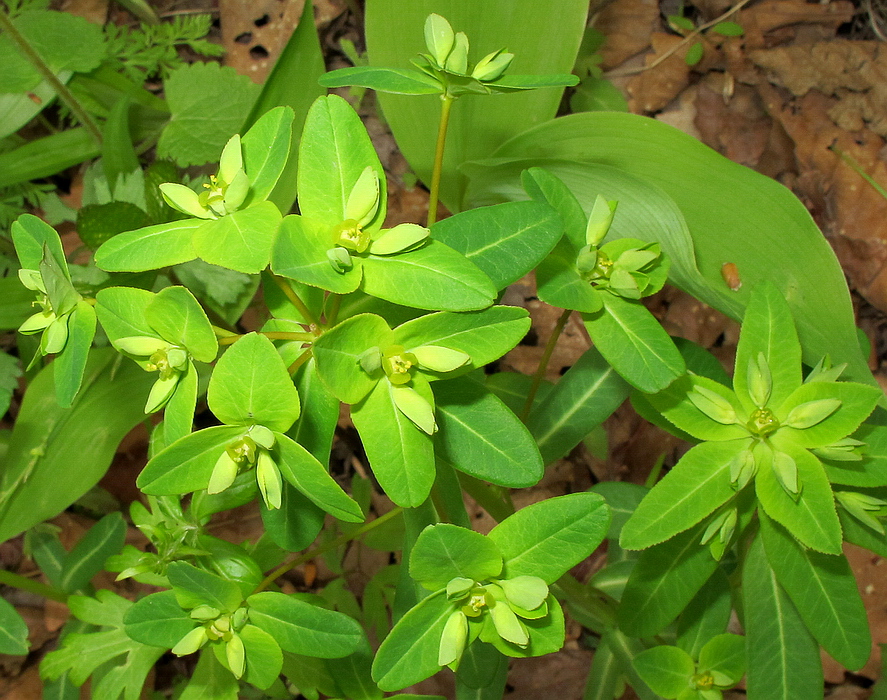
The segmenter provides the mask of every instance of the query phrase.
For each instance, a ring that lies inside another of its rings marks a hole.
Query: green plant
[[[564,642],[564,609],[590,632],[596,648],[585,697],[616,698],[627,680],[641,698],[715,699],[746,676],[749,697],[808,700],[823,695],[819,645],[851,670],[864,665],[870,646],[865,615],[841,541],[887,553],[882,399],[860,354],[842,272],[806,212],[789,192],[656,122],[625,114],[584,113],[554,120],[553,92],[567,84],[584,25],[561,27],[564,64],[550,68],[538,55],[522,76],[509,73],[539,36],[515,33],[514,56],[496,47],[472,64],[465,25],[479,45],[498,35],[464,3],[441,3],[450,17],[369,3],[369,64],[325,75],[323,85],[356,85],[411,96],[421,108],[382,101],[406,155],[417,142],[428,150],[414,165],[432,189],[428,222],[386,227],[387,176],[354,109],[338,96],[281,99],[269,88],[232,106],[224,120],[196,119],[191,139],[212,132],[220,167],[206,181],[170,182],[162,162],[143,172],[130,140],[115,138],[92,177],[93,206],[132,204],[143,214],[138,224],[112,230],[124,209],[105,209],[110,222],[95,239],[94,268],[69,264],[53,227],[28,214],[11,226],[21,279],[2,316],[42,340],[19,342],[20,357],[35,357],[0,479],[0,534],[5,540],[24,531],[47,584],[3,572],[0,581],[67,603],[75,618],[40,667],[48,686],[66,692],[90,678],[96,698],[138,698],[150,669],[164,653],[200,656],[179,697],[236,698],[241,691],[375,700],[450,667],[460,697],[500,698],[505,691],[506,659],[555,653]],[[694,445],[650,488],[615,481],[515,510],[508,489],[536,485],[548,466],[592,433],[629,395],[639,414]],[[147,415],[160,413],[137,485],[147,500],[131,505],[130,518],[152,544],[145,552],[122,542],[126,523],[117,512],[100,519],[68,553],[43,522],[81,497],[101,477],[122,435]],[[669,336],[642,302],[669,281],[743,322],[732,381],[710,353]],[[533,270],[540,301],[564,310],[533,377],[484,370],[520,342],[531,326],[527,310],[495,303],[504,289]],[[364,540],[400,557],[367,584],[360,603],[339,578],[318,594],[283,592],[280,576],[317,557],[341,572],[343,545]],[[341,404],[346,405],[376,483],[394,507],[371,518],[370,481],[355,477],[349,487],[328,470]],[[556,383],[544,382],[547,359],[572,313],[579,314],[594,344]],[[258,540],[236,545],[209,535],[211,516],[256,501],[265,530]],[[425,52],[413,67],[376,65],[374,56],[399,51],[398,24],[423,15]],[[509,129],[505,115],[528,108],[549,120],[491,143],[467,145],[461,116],[471,110],[474,130]],[[166,84],[170,109],[188,88],[204,103],[217,93],[195,87],[219,69],[196,65],[173,72]],[[90,583],[101,567],[163,590],[130,601]],[[27,630],[12,607],[2,603],[3,651],[23,653]],[[472,530],[462,493],[468,492],[498,523],[486,536]],[[570,572],[607,539],[606,565],[583,583]],[[125,104],[108,112],[103,132],[120,135],[130,115]],[[172,123],[157,143],[161,152],[190,136]],[[261,287],[260,322],[244,326],[243,311]],[[194,411],[203,394],[214,424],[194,430]],[[524,23],[545,9],[521,1],[513,13]],[[202,142],[180,154],[180,164],[204,161]],[[724,283],[723,264],[742,270],[742,287]],[[744,635],[726,633],[734,603]],[[424,111],[436,117],[409,128],[406,115]],[[455,214],[436,222],[438,195]],[[29,319],[25,292],[40,306]],[[495,100],[500,109],[480,112],[478,104]],[[59,485],[61,467],[74,473]]]

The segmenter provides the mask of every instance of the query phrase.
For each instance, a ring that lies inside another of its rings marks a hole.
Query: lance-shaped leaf
[[[154,456],[145,467],[137,479],[137,485],[144,493],[152,495],[163,495],[182,494],[206,488],[217,461],[227,445],[245,434],[246,430],[243,426],[231,425],[209,427],[191,434],[175,442]]]
[[[484,272],[460,254],[445,244],[432,240],[420,248],[391,256],[376,256],[371,254],[362,260],[363,276],[361,287],[366,293],[397,304],[432,310],[467,311],[485,308],[493,303],[496,293],[495,287]]]
[[[218,346],[211,324],[199,303],[185,287],[175,286],[162,289],[145,309],[145,319],[158,335],[171,343],[185,347],[194,358],[201,362],[212,362],[216,357]]]
[[[332,71],[321,77],[319,81],[324,87],[331,88],[353,86],[358,86],[392,94],[413,95],[442,94],[444,89],[440,82],[420,71],[408,69],[400,69],[366,66],[353,66]]]
[[[364,516],[359,505],[346,495],[320,462],[303,447],[284,434],[275,432],[276,442],[273,452],[276,464],[283,478],[299,490],[320,508],[340,519],[350,522],[363,522]]]
[[[447,599],[443,589],[424,599],[401,618],[383,642],[376,654],[372,669],[372,676],[381,689],[388,691],[398,690],[431,676],[440,669],[439,652],[442,633],[453,608]]]
[[[801,385],[801,348],[790,309],[782,293],[769,283],[763,283],[754,290],[745,312],[737,350],[734,378],[734,389],[739,400],[749,413],[756,408],[748,384],[750,364],[758,363],[762,353],[769,369],[771,389],[768,407],[775,408],[781,406],[788,396]]]
[[[479,533],[451,524],[443,523],[426,527],[420,534],[410,554],[410,576],[429,590],[436,591],[447,586],[452,579],[459,577],[483,582],[499,575],[502,570],[502,557],[494,543],[488,538]]]
[[[368,230],[378,229],[386,212],[386,198],[385,175],[365,128],[357,114],[343,98],[334,95],[317,98],[309,111],[300,143],[298,182],[299,204],[302,216],[330,228],[344,222],[347,203],[353,187],[366,167],[371,166],[381,184],[377,218],[363,229]]]
[[[73,593],[83,588],[103,567],[106,559],[113,554],[117,554],[123,546],[126,532],[126,525],[120,513],[112,513],[105,516],[93,525],[68,554],[58,580],[58,588],[67,593]]]
[[[528,195],[537,202],[543,202],[554,208],[560,217],[564,228],[564,234],[573,247],[577,251],[586,245],[586,232],[588,217],[579,202],[567,186],[557,177],[543,168],[534,167],[526,170],[521,174],[521,182]]]
[[[262,425],[276,431],[286,431],[299,416],[300,410],[299,396],[282,359],[271,341],[263,335],[250,333],[237,340],[218,361],[210,381],[207,396],[209,405],[214,414],[224,423],[231,425]]]
[[[386,379],[378,382],[366,397],[352,408],[351,416],[360,436],[374,474],[385,492],[394,502],[405,507],[419,506],[427,497],[434,482],[435,472],[432,438],[421,430],[396,407],[392,395],[392,386]],[[430,404],[434,399],[426,383],[415,387],[421,393],[428,392],[424,397]]]
[[[652,393],[662,390],[686,370],[684,360],[668,335],[645,307],[638,302],[607,294],[602,294],[604,309],[596,313],[584,316],[587,328],[598,350],[626,381],[642,391]]]
[[[577,563],[586,557],[599,545],[606,535],[610,518],[609,510],[601,496],[593,493],[579,493],[549,499],[524,508],[497,525],[488,536],[498,547],[504,559],[504,576],[508,578],[523,575],[536,576],[551,584]]]
[[[192,242],[194,232],[206,222],[200,219],[187,219],[156,225],[118,234],[101,245],[94,255],[97,267],[110,272],[136,272],[157,269],[187,262],[197,257]]]
[[[426,345],[449,348],[463,352],[471,357],[471,362],[458,371],[481,367],[500,357],[510,350],[524,337],[530,326],[529,314],[523,309],[509,306],[495,306],[479,311],[458,313],[442,312],[427,314],[402,324],[394,329],[393,342],[409,350]],[[436,374],[428,372],[429,379],[438,378]],[[453,374],[445,373],[440,378],[450,378]]]
[[[28,627],[24,621],[12,605],[4,599],[0,599],[0,653],[12,655],[26,655],[28,651]]]
[[[604,359],[595,348],[589,348],[564,375],[555,386],[533,409],[527,422],[528,427],[535,439],[546,465],[565,455],[589,433],[593,427],[599,425],[621,405],[629,393],[630,387]]]
[[[627,549],[643,549],[664,541],[696,524],[735,495],[736,491],[731,484],[730,465],[737,453],[748,449],[749,440],[737,440],[725,442],[705,442],[691,448],[642,501],[623,529],[620,538],[620,545]]]
[[[265,201],[205,223],[195,230],[193,236],[193,250],[200,258],[209,263],[241,272],[251,274],[261,272],[269,264],[272,250],[282,219],[280,212],[273,203]]]
[[[59,405],[63,407],[70,407],[82,384],[89,353],[95,333],[96,325],[96,312],[92,305],[81,299],[67,319],[68,337],[64,350],[53,362],[53,371]]]
[[[725,631],[730,619],[732,608],[730,582],[723,568],[719,568],[696,594],[679,617],[677,624],[677,645],[689,653],[692,657],[697,658],[701,650],[709,640]]]
[[[762,463],[758,465],[755,487],[757,497],[766,514],[785,527],[805,545],[823,553],[836,555],[841,553],[841,530],[836,511],[833,494],[821,464],[811,453],[804,449],[785,444],[779,447],[795,461],[800,491],[799,497],[795,498],[787,493],[768,459],[766,451],[761,451]]]
[[[291,107],[281,106],[268,111],[257,120],[244,135],[242,139],[243,167],[249,180],[249,191],[242,205],[245,209],[254,203],[267,200],[284,170],[289,155],[292,126],[295,116]]]
[[[865,610],[854,576],[844,555],[830,555],[803,548],[785,529],[765,516],[761,520],[761,536],[769,564],[781,586],[791,599],[804,623],[817,640],[833,658],[849,669],[859,669],[865,664],[871,652],[871,639]]]
[[[705,526],[701,525],[642,552],[631,574],[622,597],[618,612],[619,626],[628,635],[642,637],[655,635],[678,616],[719,565],[711,556],[708,547],[699,544]]]
[[[502,289],[519,279],[539,264],[548,254],[563,233],[563,224],[555,211],[547,203],[531,202],[513,202],[468,210],[432,225],[432,235],[434,239],[444,243],[462,254],[489,276],[497,290]]]
[[[346,320],[318,338],[313,345],[313,353],[316,363],[318,374],[334,396],[345,403],[353,404],[362,400],[372,389],[383,375],[381,371],[369,375],[362,367],[359,360],[369,348],[377,347],[381,350],[393,344],[393,335],[389,327],[381,317],[371,314],[360,314]]]
[[[539,481],[543,474],[543,463],[535,442],[527,429],[507,406],[493,394],[466,379],[435,383],[434,388],[437,420],[439,429],[434,438],[436,459],[477,478],[501,485],[515,488],[531,486]]]
[[[752,545],[746,557],[742,574],[742,591],[744,600],[747,662],[748,668],[747,687],[750,700],[763,700],[776,697],[782,700],[806,700],[823,696],[823,677],[818,645],[808,630],[793,603],[783,589],[768,562],[760,536]]]

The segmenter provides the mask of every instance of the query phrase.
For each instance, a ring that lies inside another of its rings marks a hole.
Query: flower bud
[[[472,72],[472,77],[480,82],[493,81],[501,77],[510,65],[514,57],[514,54],[506,53],[503,48],[486,56],[477,63]]]
[[[596,198],[592,211],[587,224],[586,233],[586,243],[591,246],[597,246],[602,242],[608,231],[612,223],[618,203],[617,201],[609,201],[599,194]]]
[[[442,667],[459,661],[463,653],[468,634],[468,622],[466,616],[459,610],[454,610],[447,620],[440,640],[438,662]]]
[[[198,194],[185,185],[174,183],[164,183],[159,186],[163,198],[170,207],[190,216],[205,219],[213,219],[217,217],[205,206],[200,202]]]
[[[351,190],[344,210],[344,220],[356,220],[357,226],[361,228],[370,222],[377,212],[380,201],[380,186],[378,174],[371,166],[366,166]]]
[[[713,420],[721,424],[730,425],[737,422],[737,413],[729,400],[710,388],[698,384],[688,393],[687,397],[700,411]]]
[[[455,36],[453,48],[446,60],[444,67],[448,72],[454,73],[460,75],[467,75],[468,63],[469,42],[465,32],[458,32]]]
[[[461,351],[439,346],[428,345],[413,348],[410,352],[416,359],[420,367],[437,372],[447,372],[452,371],[467,364],[471,359],[469,355]]]
[[[453,48],[455,40],[455,34],[450,24],[444,17],[432,13],[427,18],[424,27],[424,32],[426,47],[431,55],[440,67],[444,66],[446,60]]]
[[[806,402],[794,407],[789,413],[783,424],[789,427],[797,429],[803,429],[811,427],[823,421],[836,411],[841,406],[842,400],[832,398],[830,399],[823,399]]]
[[[429,229],[416,224],[404,223],[382,232],[381,236],[370,244],[369,252],[375,255],[388,255],[403,252],[415,248],[427,240],[430,234]]]

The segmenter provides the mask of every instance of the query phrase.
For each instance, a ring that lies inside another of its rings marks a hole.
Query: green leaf
[[[300,368],[294,379],[302,402],[302,413],[286,434],[303,446],[321,463],[328,463],[334,435],[339,415],[339,401],[329,393],[316,371],[315,361],[313,357]]]
[[[230,613],[235,611],[243,601],[243,596],[237,583],[225,579],[182,561],[172,561],[167,568],[167,574],[179,605],[186,609],[192,609],[200,605],[208,605],[221,611]]]
[[[361,289],[368,294],[398,304],[424,309],[454,311],[468,311],[486,308],[492,304],[496,295],[496,290],[487,276],[474,264],[445,244],[432,240],[420,248],[391,256],[380,256],[370,255],[363,260],[363,279]]]
[[[58,355],[53,363],[57,398],[61,407],[70,407],[82,384],[90,350],[95,333],[96,321],[96,313],[92,305],[81,299],[68,319],[68,338],[63,352]]]
[[[29,122],[47,107],[51,105],[56,97],[56,93],[52,85],[46,79],[42,79],[29,93],[6,93],[0,94],[0,138],[5,138],[15,133]],[[57,72],[56,77],[62,84],[67,84],[73,74],[71,70]]]
[[[387,324],[381,317],[371,314],[361,314],[347,319],[319,337],[314,343],[312,352],[316,362],[318,374],[334,396],[345,403],[353,404],[362,400],[377,384],[381,376],[381,371],[372,376],[365,372],[360,365],[360,359],[364,352],[373,347],[378,347],[382,350],[393,343],[393,335]]]
[[[336,95],[317,98],[309,111],[300,145],[298,183],[300,212],[326,229],[344,222],[347,203],[353,187],[366,167],[371,167],[378,177],[380,186],[378,211],[374,220],[364,228],[370,230],[378,229],[385,214],[387,197],[384,172],[364,126],[355,112],[344,99]]]
[[[145,319],[160,337],[176,345],[184,346],[197,361],[208,363],[215,359],[218,349],[216,338],[206,314],[188,289],[180,286],[166,287],[159,292],[145,310]]]
[[[129,119],[131,102],[129,96],[123,96],[114,105],[110,111],[102,133],[102,164],[103,172],[113,194],[120,194],[116,191],[118,180],[126,177],[140,168],[131,137]]]
[[[691,448],[642,501],[622,530],[620,545],[627,549],[643,549],[659,543],[695,525],[734,496],[736,492],[730,482],[730,465],[736,454],[748,449],[746,439],[724,442],[705,442]]]
[[[738,23],[726,21],[716,23],[710,30],[723,36],[731,37],[742,36],[744,33],[744,29]]]
[[[496,289],[500,290],[519,279],[539,264],[551,250],[563,232],[563,225],[557,213],[546,203],[532,202],[512,202],[469,210],[443,220],[432,226],[432,237],[461,253],[484,272],[491,280]]]
[[[503,179],[513,183],[513,198],[522,198],[517,183],[528,152],[545,159],[546,168],[564,179],[583,204],[589,207],[601,187],[589,185],[606,182],[597,163],[608,163],[609,169],[652,184],[674,199],[693,237],[689,251],[656,235],[648,237],[659,240],[672,261],[671,280],[701,301],[739,320],[753,288],[762,280],[779,281],[779,290],[789,301],[802,343],[805,361],[812,366],[827,354],[837,363],[849,362],[849,376],[855,381],[871,383],[870,374],[858,344],[850,300],[840,265],[803,205],[787,188],[726,158],[675,128],[638,115],[599,112],[572,115],[542,124],[511,140],[496,152],[496,158],[510,159],[514,166],[505,177],[506,166],[475,177],[478,186],[505,190]],[[735,263],[744,285],[735,291],[725,284],[721,273],[724,263]],[[467,198],[472,204],[499,202],[503,197],[482,197],[469,192]],[[620,213],[625,213],[625,202],[620,195]],[[733,213],[727,222],[722,215],[726,210]],[[637,235],[638,229],[623,235]]]
[[[610,518],[609,511],[602,497],[593,493],[578,493],[548,499],[522,509],[499,524],[490,532],[489,537],[498,547],[504,559],[504,577],[509,578],[522,575],[536,576],[551,584],[592,552],[606,536]]]
[[[196,627],[197,623],[177,602],[175,592],[170,590],[148,595],[135,602],[126,612],[123,619],[127,634],[134,640],[144,644],[171,649],[189,632]]]
[[[427,498],[435,477],[434,457],[431,437],[420,430],[395,406],[392,395],[392,385],[386,380],[381,380],[363,400],[352,408],[351,417],[359,433],[371,467],[383,490],[396,504],[406,507],[417,507]],[[427,395],[422,397],[432,403],[433,398],[425,383]]]
[[[539,298],[547,304],[561,308],[588,313],[598,312],[602,306],[604,293],[595,289],[581,277],[576,267],[578,250],[564,237],[536,269],[537,289]]]
[[[90,249],[95,250],[112,237],[120,233],[134,230],[146,226],[149,220],[145,212],[137,205],[127,201],[113,201],[101,204],[90,204],[83,207],[77,212],[76,223],[76,229],[81,239]]]
[[[247,659],[246,670],[244,680],[254,686],[261,689],[268,689],[278,678],[281,672],[283,660],[281,649],[274,637],[262,629],[252,624],[247,624],[239,633],[244,645]]]
[[[144,493],[152,495],[163,495],[182,494],[206,488],[216,461],[228,444],[245,434],[246,430],[243,426],[230,426],[225,425],[209,427],[191,434],[171,444],[152,458],[145,467],[137,479],[137,485]]]
[[[708,548],[700,544],[704,526],[699,526],[643,551],[640,555],[621,599],[618,614],[620,628],[628,635],[642,637],[655,635],[676,618],[717,568],[717,562],[712,558]]]
[[[274,637],[282,649],[290,652],[318,658],[341,658],[355,651],[363,639],[363,633],[358,623],[342,613],[331,611],[297,598],[274,592],[260,592],[247,598],[251,622]]]
[[[442,523],[428,526],[421,532],[412,549],[410,556],[410,576],[429,590],[436,591],[447,586],[452,579],[459,577],[482,582],[498,576],[502,570],[502,557],[494,543],[482,534],[454,525]]]
[[[818,645],[810,634],[792,602],[780,585],[767,560],[761,538],[756,538],[747,554],[742,573],[742,589],[745,606],[744,622],[748,671],[747,690],[750,700],[809,700],[823,697],[823,677]]]
[[[313,542],[324,525],[325,513],[288,482],[284,481],[282,485],[281,507],[276,509],[268,509],[262,500],[260,504],[262,520],[271,541],[287,551],[295,552],[305,549]]]
[[[666,387],[686,370],[684,361],[671,339],[652,315],[640,302],[625,299],[608,294],[602,294],[604,309],[594,314],[583,315],[589,333],[599,351],[626,381],[645,393],[653,393]]]
[[[742,424],[726,424],[716,420],[701,410],[700,405],[705,405],[697,399],[713,394],[731,405],[738,415],[741,409],[734,393],[724,385],[703,376],[688,375],[678,379],[665,389],[657,393],[643,397],[663,416],[676,427],[699,440],[724,441],[734,441],[749,437],[749,430]],[[695,395],[696,403],[689,398],[691,394]]]
[[[104,37],[99,26],[71,13],[43,10],[33,10],[20,13],[11,21],[16,29],[48,69],[55,73],[65,70],[88,72],[98,67],[105,56],[106,49]],[[39,84],[43,76],[33,64],[33,59],[26,56],[7,32],[0,36],[0,59],[5,67],[4,74],[0,81],[0,92],[7,93],[28,92]]]
[[[595,485],[589,490],[604,497],[611,511],[611,520],[606,538],[610,540],[618,540],[622,529],[624,525],[641,501],[649,491],[645,486],[623,482],[614,482],[606,481]]]
[[[582,38],[588,8],[581,2],[572,0],[559,7],[557,22],[539,2],[503,0],[481,6],[456,0],[445,0],[432,9],[447,18],[456,31],[464,31],[480,55],[502,48],[506,36],[509,50],[516,55],[510,69],[513,73],[534,74],[570,73]],[[486,99],[471,97],[461,100],[451,114],[442,177],[442,200],[451,211],[460,211],[465,178],[456,168],[465,161],[488,157],[496,147],[511,136],[554,115],[560,102],[561,90],[555,89],[496,96],[493,110]],[[400,70],[409,69],[416,54],[426,52],[422,29],[430,7],[393,5],[383,0],[372,0],[366,7],[366,38],[371,67],[385,66]],[[424,182],[430,183],[434,152],[428,147],[435,139],[442,101],[435,95],[420,97],[379,94],[378,98],[396,140],[412,168]],[[504,84],[512,79],[507,75]]]
[[[11,655],[26,655],[29,649],[28,638],[29,631],[27,625],[12,605],[4,599],[0,598],[0,653]]]
[[[212,221],[205,222],[194,231],[193,246],[195,253],[206,262],[240,272],[250,274],[261,272],[269,264],[275,239],[282,220],[281,214],[273,203],[265,201]]]
[[[219,663],[211,649],[202,650],[197,664],[187,686],[179,697],[179,700],[238,700],[239,683],[230,672]]]
[[[588,218],[577,199],[562,181],[551,173],[542,168],[535,167],[524,171],[521,175],[521,182],[528,195],[537,202],[543,202],[554,208],[560,217],[564,228],[564,234],[573,247],[577,251],[586,245],[586,230]]]
[[[16,219],[11,226],[10,231],[17,255],[23,269],[38,270],[41,262],[44,258],[44,246],[48,249],[49,255],[66,279],[71,279],[66,259],[58,233],[50,226],[41,219],[31,214],[23,214]]]
[[[276,431],[286,431],[300,415],[299,395],[277,350],[268,338],[260,334],[250,333],[240,338],[225,352],[216,365],[208,387],[207,398],[211,410],[224,423],[234,425],[261,425]]]
[[[406,322],[394,329],[393,342],[403,346],[408,350],[425,345],[439,346],[464,352],[471,357],[471,362],[464,367],[468,369],[481,367],[499,358],[515,346],[526,334],[530,327],[530,320],[526,310],[510,306],[494,306],[483,310],[458,313],[442,312],[427,314]],[[431,380],[436,374],[425,372]],[[453,373],[446,373],[440,377],[452,377]]]
[[[102,269],[111,272],[119,271],[134,272],[156,269],[187,262],[197,257],[192,244],[193,232],[205,223],[202,219],[186,219],[152,226],[132,231],[118,234],[100,246],[95,255],[96,265]]]
[[[529,644],[525,647],[521,647],[502,638],[497,635],[493,640],[493,645],[501,652],[507,656],[518,658],[525,658],[549,654],[558,651],[563,647],[565,638],[565,622],[562,608],[552,594],[545,600],[549,610],[542,618],[522,620],[522,624],[527,628],[529,635]]]
[[[335,517],[348,522],[363,522],[364,516],[358,504],[348,497],[319,461],[302,446],[281,433],[274,433],[277,440],[273,453],[282,477],[300,491],[319,507]]]
[[[729,622],[732,608],[730,583],[722,567],[718,568],[711,577],[698,591],[678,619],[677,628],[677,645],[686,651],[694,658],[698,658],[701,650],[711,639],[725,631]]]
[[[216,161],[229,138],[236,133],[246,118],[261,88],[245,76],[238,75],[234,69],[214,62],[189,64],[175,69],[164,82],[165,97],[171,112],[171,120],[161,134],[157,145],[159,157],[173,159],[179,166],[200,165]]]
[[[867,661],[871,652],[871,639],[865,609],[849,564],[843,555],[829,555],[802,548],[792,536],[781,526],[764,517],[761,521],[761,536],[770,566],[783,589],[789,596],[807,628],[831,656],[846,668],[853,670],[861,668]]]
[[[259,276],[249,275],[213,265],[198,259],[174,267],[174,273],[177,279],[192,292],[199,301],[210,311],[214,312],[230,324],[235,325],[255,296],[259,283]]]
[[[566,454],[597,425],[601,424],[624,402],[630,388],[594,347],[585,352],[579,359],[564,375],[555,386],[533,409],[527,422],[528,427],[536,441],[545,463],[549,464]]]
[[[831,488],[826,477],[821,463],[806,450],[797,448],[788,453],[795,460],[801,490],[800,497],[795,499],[788,495],[778,480],[769,459],[765,459],[758,467],[755,483],[755,488],[758,500],[767,515],[784,526],[805,545],[825,554],[841,554],[841,532]]]
[[[745,673],[746,659],[744,638],[738,635],[726,633],[715,636],[707,642],[700,652],[699,657],[699,668],[706,670],[715,670],[728,676],[736,684]]]
[[[350,293],[357,289],[362,278],[363,259],[352,257],[353,269],[341,273],[334,270],[326,253],[331,249],[333,237],[329,225],[322,225],[297,215],[284,216],[276,244],[272,252],[272,268],[276,273],[303,283],[340,294]]]
[[[669,646],[656,646],[640,653],[634,658],[633,663],[635,670],[653,691],[666,698],[675,698],[689,687],[691,678],[695,672],[695,662],[686,651],[677,647]]]
[[[853,433],[874,409],[883,393],[874,387],[848,382],[814,382],[805,384],[795,390],[776,411],[777,416],[784,422],[793,408],[807,402],[834,399],[840,401],[839,407],[829,415],[814,425],[802,429],[798,429],[785,425],[778,432],[787,434],[796,444],[806,447],[822,447],[833,443]]]
[[[105,560],[110,556],[119,552],[123,548],[126,532],[126,524],[118,511],[105,516],[93,525],[68,554],[59,579],[58,587],[64,592],[69,594],[83,589],[96,574],[104,568]]]
[[[364,66],[355,66],[340,69],[330,72],[321,77],[319,81],[322,86],[329,88],[356,86],[372,89],[381,92],[404,95],[419,95],[442,94],[443,90],[442,85],[433,78],[417,70],[405,69],[398,69]]]
[[[244,169],[249,179],[250,190],[242,206],[247,207],[254,203],[264,201],[269,197],[285,168],[290,152],[290,143],[295,115],[291,107],[281,106],[265,112],[250,128],[241,141],[243,155]]]
[[[111,369],[118,354],[110,348],[93,351],[87,362],[82,387],[69,409],[58,407],[52,378],[53,370],[47,366],[30,383],[13,429],[0,478],[0,537],[4,541],[44,520],[55,516],[89,490],[102,476],[110,464],[120,441],[144,416],[139,398],[147,395],[152,378],[134,365],[119,366],[112,376]],[[133,401],[119,402],[120,396],[133,397]]]
[[[453,380],[434,384],[436,412],[439,429],[434,438],[435,458],[475,477],[499,485],[517,488],[533,486],[543,477],[543,464],[532,436],[516,416],[493,394],[473,382]]]
[[[408,611],[396,624],[377,651],[372,668],[372,676],[382,690],[392,691],[401,689],[427,678],[439,670],[438,658],[441,636],[453,606],[446,600],[445,591],[441,590],[425,598],[417,605]]]
[[[189,360],[184,371],[179,377],[173,393],[164,407],[162,443],[158,443],[158,448],[168,445],[191,433],[198,394],[198,373],[193,363]]]
[[[53,175],[73,166],[100,156],[100,148],[92,134],[82,127],[78,127],[40,138],[8,151],[0,155],[0,188],[5,188],[21,183]]]

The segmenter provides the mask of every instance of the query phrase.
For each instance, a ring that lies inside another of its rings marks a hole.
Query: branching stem
[[[283,278],[272,274],[271,276],[274,281],[280,288],[292,304],[299,312],[308,324],[315,326],[319,325],[318,321],[288,282]]]
[[[448,126],[451,108],[455,98],[448,94],[441,96],[442,104],[432,177],[430,191],[430,197],[427,222],[427,227],[431,227],[437,221],[437,215],[443,160]]]

